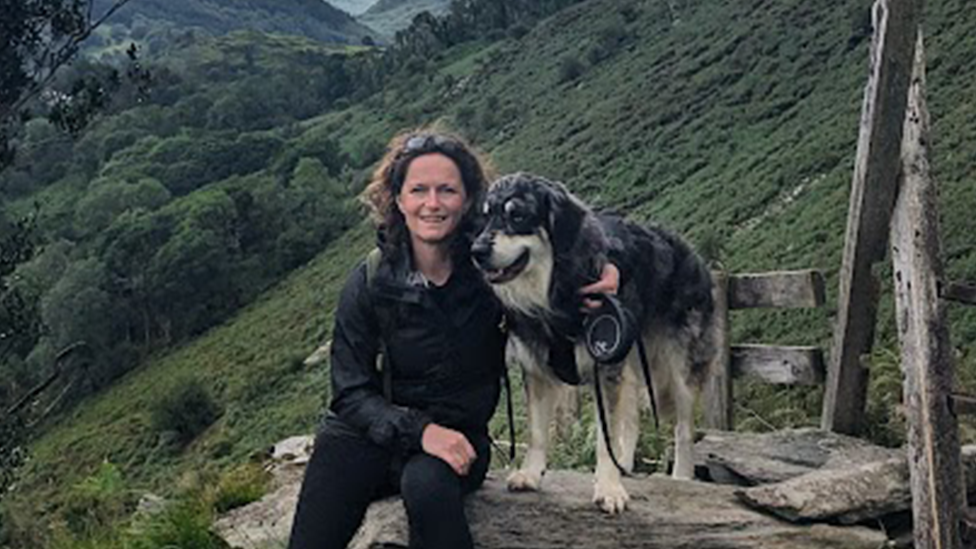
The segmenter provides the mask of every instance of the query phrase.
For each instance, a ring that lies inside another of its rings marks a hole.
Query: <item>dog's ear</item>
[[[545,181],[547,190],[548,223],[549,235],[556,254],[563,254],[568,252],[576,241],[581,230],[586,215],[586,211],[580,202],[570,194],[568,190],[561,182]]]

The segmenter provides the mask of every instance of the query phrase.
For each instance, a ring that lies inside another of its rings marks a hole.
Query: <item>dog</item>
[[[506,360],[522,365],[527,399],[529,447],[520,467],[507,478],[510,491],[538,490],[546,468],[549,426],[558,403],[564,400],[574,384],[590,382],[599,374],[608,413],[608,428],[614,456],[623,468],[632,471],[639,430],[640,405],[650,403],[635,345],[620,364],[596,366],[581,341],[584,314],[578,289],[596,280],[608,259],[622,272],[617,298],[633,315],[647,351],[655,400],[663,412],[673,414],[675,422],[673,478],[692,479],[693,409],[696,392],[703,384],[715,349],[712,331],[713,305],[710,274],[703,260],[679,236],[658,227],[643,227],[611,214],[596,214],[561,183],[527,173],[515,173],[491,183],[484,205],[485,225],[471,246],[472,257],[504,306],[509,333]],[[629,497],[621,481],[621,473],[605,445],[602,425],[598,425],[594,502],[608,514],[623,512]]]

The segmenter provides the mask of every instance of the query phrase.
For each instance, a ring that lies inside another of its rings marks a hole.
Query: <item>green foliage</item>
[[[0,83],[0,171],[13,165],[22,135],[36,133],[26,122],[39,115],[61,130],[75,136],[99,113],[106,109],[116,93],[122,91],[131,98],[140,97],[151,76],[138,63],[137,48],[133,45],[115,67],[74,59],[82,42],[98,29],[103,22],[102,18],[93,16],[95,0],[52,0],[40,2],[21,2],[4,6],[5,24],[0,46],[0,72],[5,77]],[[43,173],[63,173],[63,163],[55,162],[34,170]],[[113,0],[103,7],[112,13],[129,0]],[[128,60],[124,78],[118,69]],[[67,66],[74,60],[74,66]]]
[[[132,183],[122,180],[104,179],[92,181],[90,189],[78,203],[75,210],[75,233],[82,236],[98,233],[104,230],[122,213],[142,209],[149,211],[155,210],[166,204],[171,198],[171,192],[158,180],[146,177]]]
[[[0,499],[5,495],[12,484],[16,481],[18,469],[23,465],[27,457],[25,445],[28,433],[24,418],[21,414],[4,414],[0,419]],[[0,519],[0,532],[2,532],[2,519]]]
[[[127,489],[121,472],[117,466],[108,461],[104,461],[95,473],[73,486],[61,515],[69,532],[75,537],[90,537],[106,529],[112,524],[129,513],[133,504],[132,495]]]
[[[232,469],[221,477],[212,494],[208,499],[212,500],[212,507],[216,513],[222,514],[232,509],[248,504],[261,498],[266,491],[270,480],[270,475],[259,463],[248,463]]]
[[[558,70],[558,83],[566,83],[571,82],[579,78],[584,73],[584,67],[582,63],[575,55],[570,54],[565,56],[560,60]]]
[[[162,513],[153,516],[135,526],[136,530],[125,546],[132,549],[190,548],[197,549],[227,549],[227,544],[210,529],[214,516],[212,511],[203,502],[186,499],[169,506]]]
[[[153,429],[160,434],[170,438],[177,448],[181,448],[190,442],[218,419],[222,412],[210,393],[198,379],[187,379],[180,381],[166,394],[153,404],[151,411],[151,418]]]

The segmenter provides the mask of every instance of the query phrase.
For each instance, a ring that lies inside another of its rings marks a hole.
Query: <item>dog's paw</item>
[[[620,483],[597,483],[595,487],[593,499],[594,503],[598,506],[605,512],[609,514],[617,514],[623,512],[629,500],[629,496],[625,488]]]
[[[533,474],[527,471],[519,469],[510,474],[507,480],[507,486],[510,491],[538,491],[541,484],[541,476]]]

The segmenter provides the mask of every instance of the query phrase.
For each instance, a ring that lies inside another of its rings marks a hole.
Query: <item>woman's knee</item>
[[[440,459],[426,454],[419,454],[410,459],[405,466],[401,478],[400,486],[403,499],[408,508],[439,507],[444,504],[449,504],[453,501],[459,502],[462,494],[459,476],[453,470],[449,465]]]

